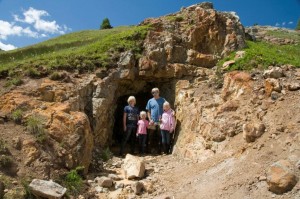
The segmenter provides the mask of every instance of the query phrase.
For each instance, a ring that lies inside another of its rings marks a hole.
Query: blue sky
[[[128,25],[137,24],[147,17],[156,17],[179,11],[181,7],[184,7],[201,2],[201,0],[0,0],[0,48],[6,50],[30,45],[67,33],[81,30],[94,29],[98,29],[103,18],[108,17],[113,26]],[[215,10],[226,11],[235,11],[240,17],[241,21],[245,26],[249,26],[255,23],[262,25],[269,25],[294,29],[300,16],[300,0],[211,0],[214,4]]]

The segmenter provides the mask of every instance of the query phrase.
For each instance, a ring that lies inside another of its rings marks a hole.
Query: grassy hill
[[[149,28],[146,26],[125,26],[111,29],[101,30],[90,30],[71,33],[34,45],[6,52],[0,50],[0,79],[7,76],[14,77],[21,77],[23,74],[31,77],[39,77],[48,75],[52,73],[56,70],[63,70],[84,72],[93,71],[99,67],[104,67],[115,66],[118,60],[120,53],[130,49],[138,55],[142,52],[142,44]],[[300,33],[281,30],[274,31],[270,30],[265,35],[283,39],[294,39],[297,44],[279,45],[261,41],[259,42],[247,41],[248,46],[245,50],[246,54],[244,58],[238,60],[227,69],[230,70],[250,70],[253,68],[266,68],[271,65],[291,64],[300,68]],[[222,66],[225,61],[233,59],[235,55],[234,51],[230,56],[226,57],[219,61],[218,66]]]
[[[250,70],[254,68],[258,68],[263,69],[267,68],[269,66],[273,66],[286,64],[290,64],[297,67],[300,67],[300,32],[292,31],[287,31],[283,29],[279,29],[277,30],[270,30],[266,31],[265,36],[274,38],[283,39],[291,39],[297,42],[293,44],[281,45],[269,42],[263,41],[246,41],[248,47],[243,50],[246,52],[244,57],[240,59],[236,60],[237,61],[226,70]],[[233,60],[235,56],[235,51],[230,56],[226,57],[219,61],[218,66],[221,67],[224,62],[229,60]]]
[[[113,61],[114,54],[131,49],[136,53],[140,53],[142,50],[142,42],[147,32],[148,27],[142,26],[127,26],[125,27],[117,27],[112,29],[100,30],[90,30],[71,33],[34,45],[6,52],[1,50],[0,55],[0,76],[13,76],[17,73],[27,73],[39,75],[37,68],[43,68],[44,73],[48,73],[52,70],[58,69],[75,70],[93,70],[97,67],[109,66]]]

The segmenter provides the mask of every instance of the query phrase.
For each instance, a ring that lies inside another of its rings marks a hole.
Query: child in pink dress
[[[139,142],[139,152],[140,154],[144,154],[145,150],[147,135],[147,129],[149,125],[149,123],[146,119],[147,114],[146,113],[145,111],[141,111],[140,116],[141,119],[138,121],[137,126],[138,124],[137,134]]]

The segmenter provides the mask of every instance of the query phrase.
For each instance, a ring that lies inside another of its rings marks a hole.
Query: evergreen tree
[[[109,19],[107,18],[105,18],[105,20],[104,18],[100,27],[100,29],[109,29],[113,28],[110,23]]]
[[[300,19],[299,17],[297,25],[295,29],[296,30],[300,30]]]

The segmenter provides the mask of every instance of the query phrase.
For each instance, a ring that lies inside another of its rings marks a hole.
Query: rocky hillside
[[[152,198],[162,196],[180,198],[278,198],[299,198],[299,176],[300,154],[299,135],[300,119],[299,95],[300,85],[299,32],[276,29],[269,27],[250,27],[245,30],[235,13],[215,11],[211,3],[202,3],[182,9],[177,13],[154,19],[146,19],[137,27],[123,27],[111,30],[73,33],[30,47],[9,52],[0,52],[1,95],[0,100],[0,194],[7,198],[33,198],[27,184],[34,178],[54,181],[66,187],[69,195],[77,196],[81,194],[81,198]],[[122,108],[128,95],[136,95],[139,108],[143,110],[152,87],[159,87],[163,96],[175,106],[177,122],[173,152],[172,156],[145,157],[141,164],[145,167],[141,175],[118,182],[122,177],[121,165],[125,171],[128,160],[114,158],[104,163],[111,155],[107,147],[115,148],[121,130],[118,122],[122,117]],[[114,176],[102,177],[113,173],[120,176]],[[236,69],[247,69],[247,71],[231,71]]]

